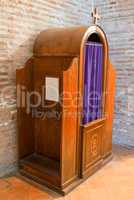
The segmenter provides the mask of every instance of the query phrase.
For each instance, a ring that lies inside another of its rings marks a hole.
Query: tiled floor
[[[70,193],[67,196],[63,197],[50,190],[46,188],[44,189],[40,187],[35,186],[32,184],[20,179],[16,177],[12,177],[0,180],[0,200],[57,200],[134,200],[134,149],[131,149],[119,146],[114,146],[114,159],[104,167],[86,181]]]

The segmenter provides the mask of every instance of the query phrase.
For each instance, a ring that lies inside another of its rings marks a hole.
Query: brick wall
[[[32,50],[34,41],[37,35],[40,31],[50,27],[56,27],[77,25],[89,23],[90,3],[86,0],[0,0],[0,143],[0,177],[16,169],[17,163],[17,139],[16,126],[15,113],[16,109],[15,98],[15,72],[16,68],[23,66],[25,62],[32,54]]]
[[[120,143],[134,146],[134,0],[96,0],[98,9],[99,9],[102,17],[101,23],[100,23],[106,32],[108,37],[110,48],[110,56],[112,61],[116,68],[117,72],[117,80],[116,103],[116,108],[114,126],[114,134],[113,139],[115,143]]]

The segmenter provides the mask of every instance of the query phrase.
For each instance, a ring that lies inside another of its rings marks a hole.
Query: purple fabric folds
[[[101,43],[89,42],[88,42],[85,47],[85,64],[84,83],[84,89],[83,116],[83,124],[86,124],[94,120],[101,118],[102,114],[102,94],[103,74],[103,46]]]

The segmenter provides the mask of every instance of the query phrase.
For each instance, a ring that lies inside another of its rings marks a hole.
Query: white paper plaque
[[[58,102],[59,100],[59,78],[51,77],[47,77],[45,78],[46,92],[46,100],[54,101]]]

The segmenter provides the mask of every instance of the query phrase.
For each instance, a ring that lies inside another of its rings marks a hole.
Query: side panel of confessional
[[[47,108],[44,109],[45,113],[57,114],[52,117],[47,117],[43,119],[36,119],[35,122],[36,151],[40,154],[49,158],[59,163],[59,176],[61,177],[60,182],[61,185],[64,186],[74,179],[77,175],[76,167],[77,159],[77,101],[76,97],[78,86],[78,62],[77,58],[73,59],[64,57],[48,57],[41,59],[36,59],[35,63],[34,72],[34,86],[35,90],[40,92],[42,97],[41,88],[45,84],[45,78],[57,78],[59,82],[59,100],[56,102],[48,100],[46,96],[44,100]]]
[[[78,58],[73,58],[71,61],[70,65],[65,67],[63,73],[63,87],[64,95],[63,93],[62,120],[62,133],[61,138],[62,136],[61,151],[61,169],[62,183],[62,187],[66,186],[78,178],[78,171],[79,165],[78,167],[79,157],[79,146],[78,140],[79,142],[78,125],[78,83],[79,79],[78,72],[79,68],[78,67]]]
[[[112,153],[112,136],[113,122],[114,106],[115,90],[115,86],[116,74],[115,70],[113,66],[109,60],[108,73],[107,82],[106,99],[106,104],[105,109],[106,117],[105,130],[103,136],[103,152],[103,156],[104,158],[108,156]]]
[[[24,158],[25,156],[29,156],[30,154],[34,153],[34,131],[33,127],[34,125],[34,121],[32,118],[30,107],[30,106],[27,100],[27,94],[33,90],[33,82],[32,84],[33,79],[32,75],[33,65],[33,59],[29,59],[25,65],[25,67],[20,69],[18,69],[17,68],[16,73],[17,97],[17,117],[18,135],[18,140],[19,158],[20,160]]]
[[[29,108],[27,105],[23,108],[18,108],[19,136],[19,141],[20,169],[21,173],[51,187],[55,188],[57,191],[60,188],[64,188],[78,178],[78,142],[79,138],[77,133],[78,129],[78,101],[77,97],[78,89],[78,59],[70,57],[53,57],[47,56],[43,58],[35,58],[32,64],[30,63],[23,69],[17,71],[17,85],[26,86],[26,89],[29,93],[30,97]],[[53,85],[53,81],[58,83],[57,85]],[[50,88],[47,88],[49,84]]]

